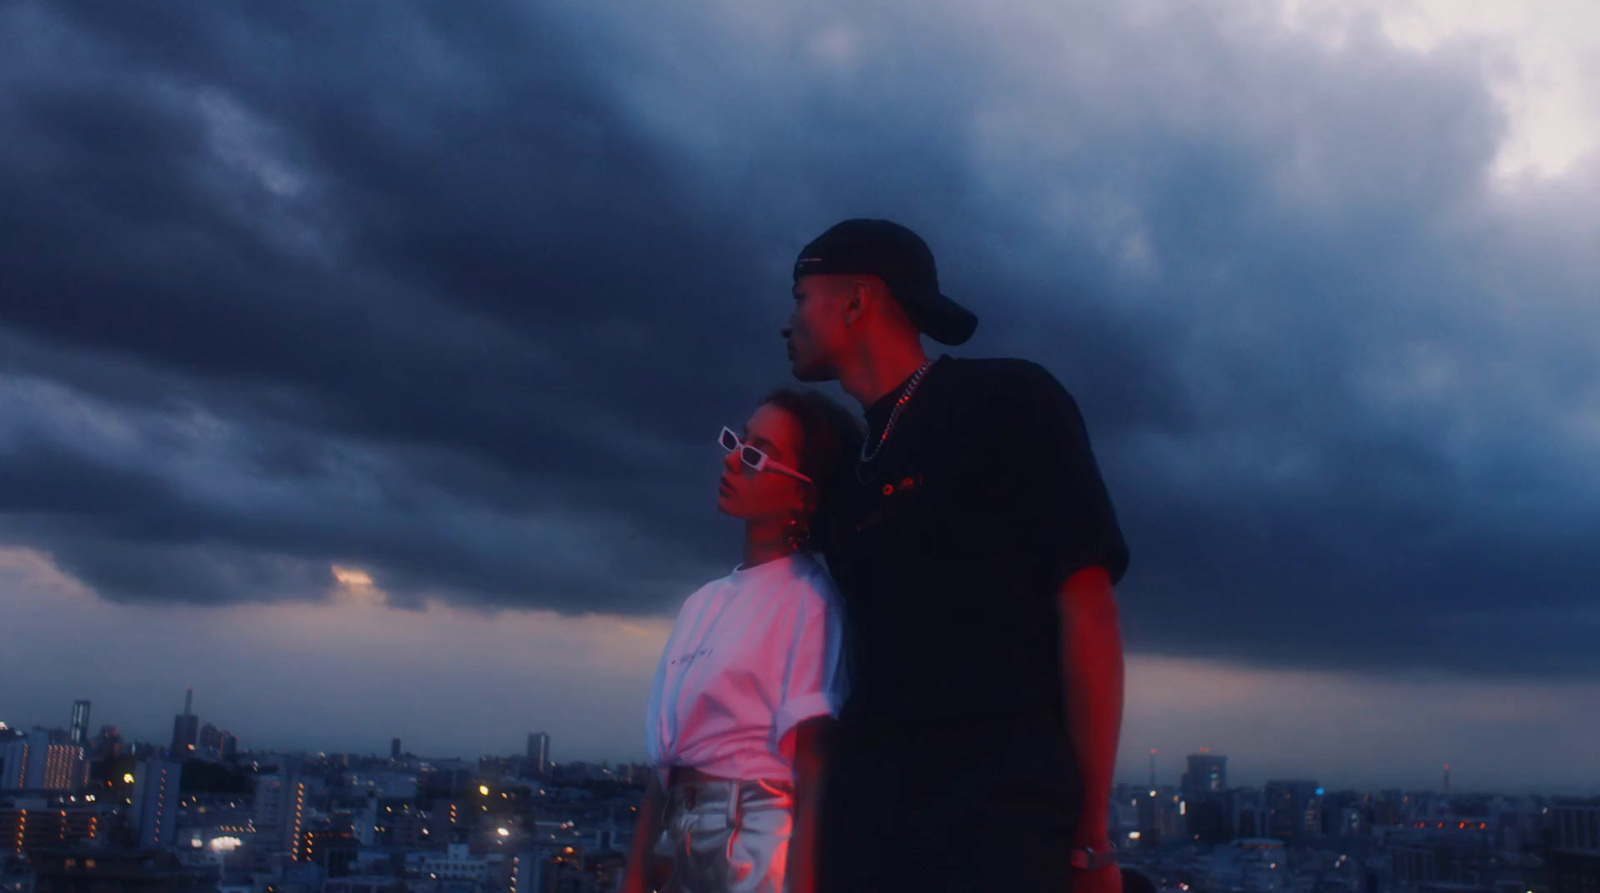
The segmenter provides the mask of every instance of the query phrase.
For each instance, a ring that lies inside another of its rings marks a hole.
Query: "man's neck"
[[[926,363],[928,359],[920,341],[864,353],[854,368],[843,370],[840,376],[840,383],[843,390],[858,401],[864,411],[902,383]]]

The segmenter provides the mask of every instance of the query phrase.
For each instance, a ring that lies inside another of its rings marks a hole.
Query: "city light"
[[[207,865],[215,872],[217,865],[245,853],[243,834],[256,834],[248,849],[294,862],[321,861],[326,845],[356,837],[360,824],[340,788],[354,789],[378,824],[369,826],[377,843],[412,852],[426,851],[427,859],[411,868],[425,878],[458,880],[492,874],[496,864],[508,867],[514,880],[526,872],[514,851],[536,846],[537,861],[591,873],[611,884],[615,867],[590,867],[576,855],[580,839],[598,840],[595,846],[615,847],[615,835],[602,831],[584,811],[585,805],[535,799],[548,793],[542,789],[517,803],[540,806],[540,821],[510,816],[510,790],[527,791],[507,776],[498,777],[495,784],[466,782],[465,791],[477,790],[481,809],[477,814],[459,799],[440,802],[437,809],[422,810],[412,799],[418,795],[414,787],[402,806],[371,800],[386,784],[367,773],[377,762],[355,762],[353,758],[335,755],[332,764],[349,766],[343,778],[319,790],[301,772],[278,770],[271,800],[256,802],[248,796],[233,798],[176,793],[176,775],[171,772],[172,762],[138,763],[139,769],[120,776],[131,794],[134,784],[144,784],[152,801],[124,811],[121,805],[135,806],[133,800],[115,796],[96,804],[96,795],[62,789],[57,800],[61,832],[27,830],[44,841],[102,840],[106,831],[90,814],[108,815],[113,808],[131,826],[154,820],[166,852],[177,851],[191,867]],[[1156,889],[1177,893],[1194,893],[1231,871],[1234,883],[1244,871],[1265,885],[1253,893],[1325,892],[1329,888],[1313,878],[1341,872],[1346,879],[1362,872],[1362,860],[1329,848],[1325,862],[1320,855],[1304,864],[1284,860],[1296,844],[1292,837],[1288,846],[1264,839],[1280,825],[1269,821],[1272,812],[1286,807],[1247,789],[1202,794],[1194,790],[1193,776],[1187,775],[1180,790],[1137,781],[1116,791],[1124,798],[1112,814],[1111,841],[1120,840],[1134,870],[1163,872]],[[1458,841],[1470,837],[1479,848],[1492,847],[1496,836],[1487,833],[1487,823],[1461,810],[1451,810],[1449,801],[1432,801],[1427,795],[1397,796],[1384,806],[1387,823],[1376,820],[1380,805],[1390,798],[1339,792],[1323,800],[1328,789],[1313,783],[1280,783],[1297,798],[1291,814],[1296,822],[1282,827],[1298,830],[1317,812],[1325,826],[1339,826],[1330,835],[1378,842],[1377,855],[1390,843],[1419,847],[1432,845],[1433,835],[1451,835],[1449,820],[1455,820],[1458,833],[1472,828],[1474,835],[1454,835]],[[613,810],[636,815],[642,811],[640,784],[628,792],[607,793],[607,823]],[[1250,839],[1223,843],[1215,826],[1232,804],[1236,822],[1249,821]],[[622,772],[587,766],[579,771],[578,783],[616,777],[639,783],[638,766],[629,766]],[[1558,819],[1557,809],[1530,803],[1520,807],[1525,820],[1538,825],[1542,816]],[[352,814],[351,831],[327,830],[308,823],[325,821],[348,810]],[[1514,891],[1528,882],[1513,865],[1498,880],[1499,889]],[[6,825],[7,850],[23,850],[24,811],[16,822],[16,841],[12,843],[12,826]],[[503,807],[490,817],[486,805],[498,784]],[[1386,838],[1373,833],[1372,826],[1384,824],[1407,832]],[[66,803],[89,803],[69,826]],[[174,816],[161,810],[186,809],[177,829],[167,824]],[[1353,821],[1355,803],[1370,811],[1371,820]],[[93,783],[115,791],[115,773]],[[460,774],[448,781],[456,799],[461,797]],[[452,834],[434,837],[430,825],[441,825]],[[1178,880],[1192,871],[1198,887]],[[540,832],[554,831],[543,844],[537,842]],[[476,841],[477,852],[466,851],[466,841]],[[1187,808],[1191,798],[1198,806],[1193,816]],[[257,834],[256,821],[271,833]],[[247,773],[251,764],[232,764]],[[1210,870],[1217,878],[1199,880]],[[1222,889],[1252,890],[1249,885]],[[58,822],[55,809],[47,821]],[[1380,888],[1380,893],[1395,893],[1392,888]],[[462,842],[459,854],[452,839]],[[225,834],[234,836],[208,837],[204,834]],[[1133,792],[1148,792],[1148,799]],[[604,848],[609,858],[618,855]]]

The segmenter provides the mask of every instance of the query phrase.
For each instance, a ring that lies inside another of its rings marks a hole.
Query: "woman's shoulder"
[[[811,553],[798,553],[795,565],[794,584],[793,588],[797,599],[813,605],[830,609],[836,607],[840,599],[839,591],[831,575],[821,560]]]
[[[733,585],[733,575],[726,575],[706,582],[689,594],[682,602],[679,611],[680,616],[693,613],[704,606],[708,602],[724,596]]]
[[[838,600],[838,591],[831,577],[819,558],[809,552],[798,552],[757,568],[755,573],[738,572],[726,579],[709,584],[690,598],[702,603],[707,599],[717,598],[717,592],[725,592],[731,597],[753,597],[775,607],[784,605],[809,611],[831,606]]]

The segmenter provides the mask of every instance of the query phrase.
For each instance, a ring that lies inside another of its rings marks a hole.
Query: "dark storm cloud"
[[[919,27],[820,8],[804,23],[764,8],[635,11],[379,5],[33,4],[0,10],[0,26],[26,50],[0,64],[0,278],[7,415],[0,422],[0,523],[9,541],[42,549],[109,598],[207,602],[320,596],[334,563],[362,567],[399,600],[430,596],[578,610],[660,611],[731,561],[734,528],[710,511],[711,433],[785,376],[777,339],[793,250],[837,217],[869,212],[912,222],[939,252],[947,290],[981,310],[973,354],[1017,354],[1043,361],[1079,395],[1136,555],[1123,597],[1133,647],[1292,665],[1594,675],[1593,619],[1582,600],[1600,568],[1582,545],[1600,518],[1584,412],[1599,412],[1581,297],[1595,277],[1553,247],[1593,231],[1590,171],[1559,196],[1530,189],[1511,211],[1484,184],[1503,125],[1466,50],[1420,59],[1368,38],[1335,54],[1269,28],[1240,29],[1193,12],[1135,24],[1090,3],[1048,22],[985,25],[936,8]]]

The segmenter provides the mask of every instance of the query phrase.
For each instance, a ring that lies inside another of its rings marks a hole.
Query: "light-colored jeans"
[[[672,860],[672,876],[665,889],[669,893],[783,893],[787,853],[793,826],[794,798],[792,787],[784,782],[749,780],[674,782],[669,792],[665,828],[658,852]]]

